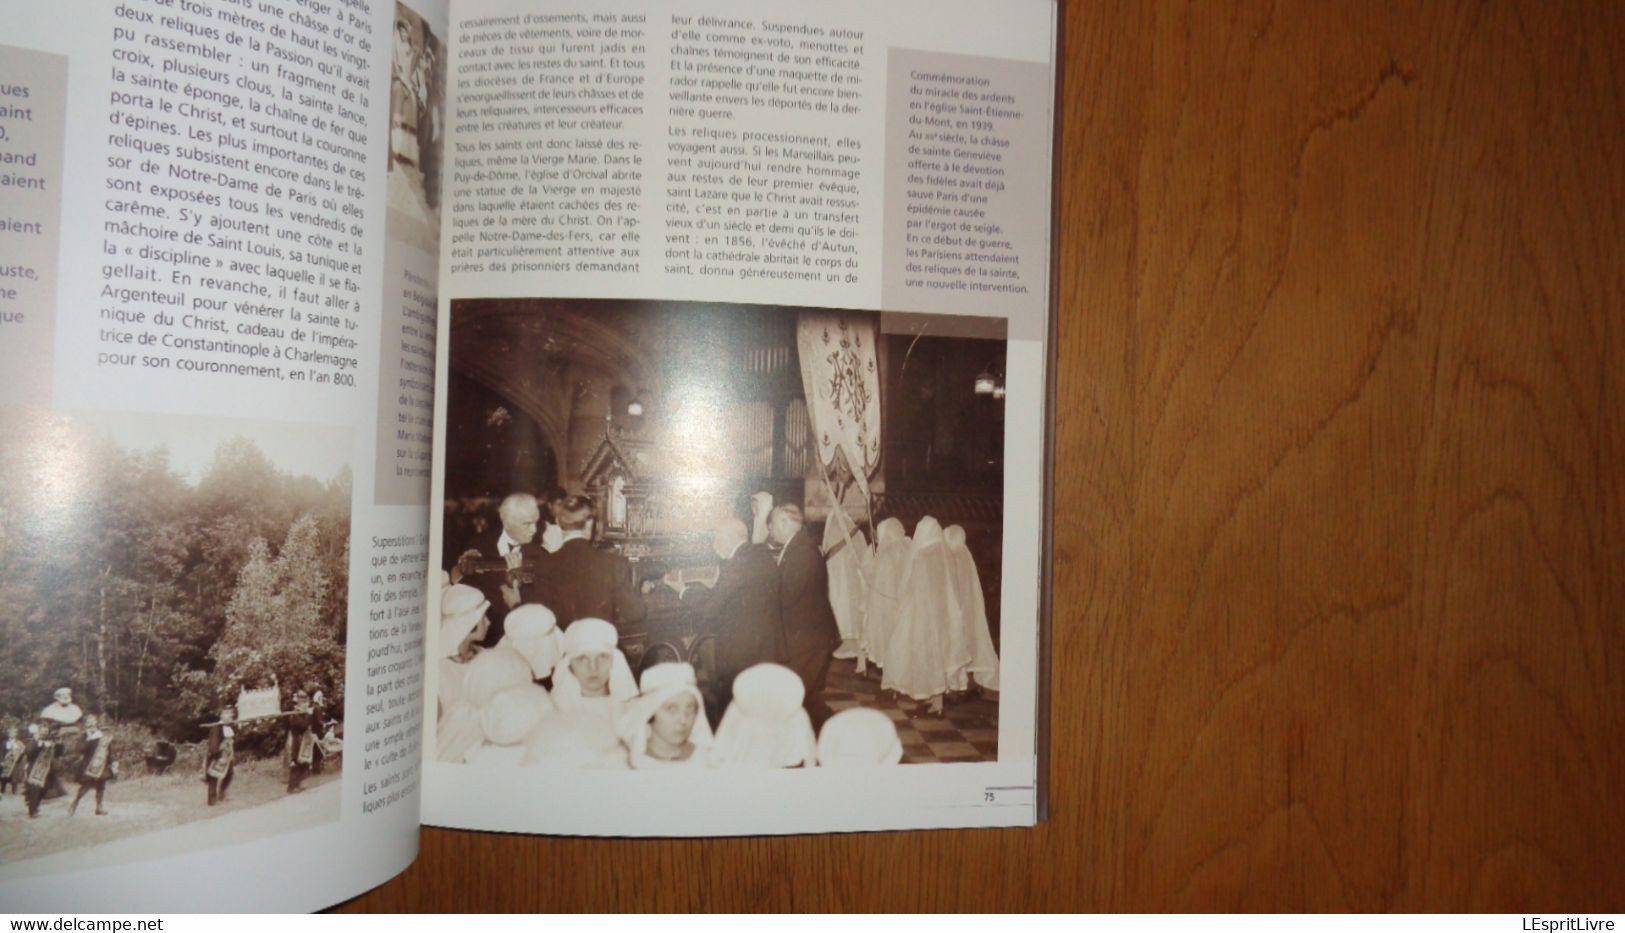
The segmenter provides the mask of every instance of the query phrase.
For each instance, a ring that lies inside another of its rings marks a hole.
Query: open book
[[[0,910],[309,910],[358,894],[411,863],[422,824],[531,833],[688,836],[1030,825],[1042,817],[1057,5],[1051,0],[829,0],[825,2],[476,0],[68,0],[0,12],[0,699]]]

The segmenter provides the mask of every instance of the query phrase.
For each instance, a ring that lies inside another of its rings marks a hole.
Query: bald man
[[[713,549],[721,562],[719,576],[712,588],[690,587],[684,593],[684,605],[692,605],[701,629],[715,634],[716,681],[711,691],[715,704],[712,714],[715,721],[730,702],[733,678],[745,668],[764,661],[783,662],[787,657],[787,647],[780,619],[777,566],[767,547],[750,543],[746,525],[731,518],[717,525],[713,532]]]
[[[484,559],[501,558],[513,569],[534,565],[543,553],[534,544],[541,518],[541,508],[535,495],[520,492],[511,494],[504,498],[497,509],[501,527],[475,540],[464,556],[471,552]],[[530,594],[520,592],[520,588],[508,584],[507,574],[495,572],[474,573],[464,581],[478,588],[491,604],[486,614],[490,624],[485,637],[480,643],[485,647],[494,647],[501,639],[504,632],[504,620],[508,611],[524,601],[530,601]]]

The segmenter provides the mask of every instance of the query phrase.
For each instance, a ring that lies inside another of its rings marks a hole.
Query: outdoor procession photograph
[[[999,640],[1004,518],[1006,323],[1000,318],[708,303],[615,300],[477,299],[452,301],[446,398],[434,760],[478,768],[842,768],[999,760]]]
[[[0,407],[0,566],[0,734],[0,877],[125,862],[246,842],[338,819],[341,766],[351,494],[350,432],[318,426],[119,412],[54,412]]]

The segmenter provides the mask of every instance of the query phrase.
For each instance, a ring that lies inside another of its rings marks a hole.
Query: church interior
[[[701,581],[717,561],[708,544],[717,520],[732,516],[750,523],[750,498],[765,491],[776,503],[802,506],[814,542],[837,507],[872,544],[876,524],[894,517],[911,533],[922,516],[962,528],[979,576],[990,633],[998,645],[1004,481],[1005,330],[1003,319],[702,303],[547,299],[480,299],[453,302],[446,432],[444,555],[498,524],[497,503],[510,492],[586,494],[596,504],[595,544],[626,556],[638,581],[658,581],[671,572]],[[997,757],[997,694],[973,689],[933,713],[924,704],[882,688],[875,669],[860,673],[850,659],[834,661],[822,699],[833,709],[866,706],[882,709],[897,724],[906,762],[979,762]],[[666,588],[652,589],[645,622],[620,632],[622,649],[635,669],[663,660],[687,661],[705,671],[705,635],[684,618],[682,603]]]

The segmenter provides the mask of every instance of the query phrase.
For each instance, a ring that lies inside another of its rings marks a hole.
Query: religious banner
[[[256,690],[241,690],[236,701],[237,717],[239,721],[276,717],[282,713],[279,687],[275,685]]]
[[[866,500],[869,495],[868,481],[879,462],[881,447],[881,415],[874,315],[818,310],[799,313],[797,340],[804,390],[815,448],[827,479],[838,485],[853,481]],[[839,500],[841,490],[832,487],[832,493]]]

